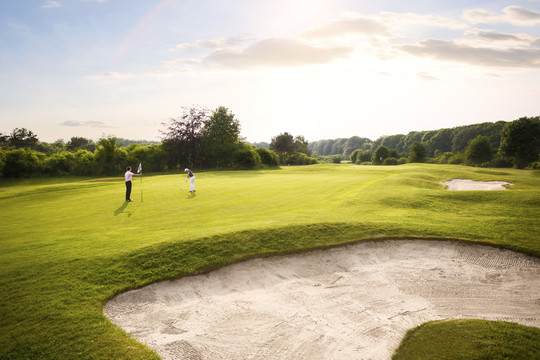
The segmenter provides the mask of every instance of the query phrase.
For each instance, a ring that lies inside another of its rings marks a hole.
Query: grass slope
[[[42,179],[0,183],[0,358],[5,359],[115,359],[158,358],[154,353],[108,322],[101,311],[106,300],[120,292],[159,280],[203,272],[246,258],[298,251],[375,238],[449,238],[493,244],[540,256],[538,215],[540,208],[540,172],[507,169],[498,170],[436,165],[406,165],[390,167],[344,165],[317,165],[300,167],[288,167],[278,170],[198,173],[196,183],[198,190],[195,194],[179,191],[185,175],[157,175],[134,179],[133,203],[124,203],[124,179]],[[515,183],[510,191],[486,192],[446,192],[441,182],[456,177],[480,180],[500,180]],[[141,203],[141,184],[145,199]]]

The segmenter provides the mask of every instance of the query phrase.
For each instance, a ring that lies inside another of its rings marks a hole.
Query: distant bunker
[[[446,181],[444,181],[443,184],[447,185],[447,190],[456,191],[486,190],[507,190],[506,186],[513,185],[512,183],[501,181],[476,181],[468,179],[462,179],[456,178]]]

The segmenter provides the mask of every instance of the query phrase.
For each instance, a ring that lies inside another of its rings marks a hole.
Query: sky
[[[45,142],[82,137],[95,140],[109,135],[136,140],[160,140],[164,122],[181,116],[185,107],[228,108],[241,123],[241,136],[250,142],[270,142],[271,138],[285,132],[313,141],[358,136],[375,140],[381,136],[436,129],[540,115],[540,0],[507,1],[455,0],[376,0],[144,0],[1,0],[0,8],[0,132],[10,134],[14,128],[27,128]]]

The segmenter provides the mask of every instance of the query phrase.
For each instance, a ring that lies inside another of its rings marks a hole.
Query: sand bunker
[[[475,181],[467,179],[453,179],[448,181],[445,181],[442,183],[448,186],[447,190],[463,191],[470,190],[507,190],[506,186],[514,184],[510,183],[501,181]]]
[[[509,321],[540,328],[540,260],[506,250],[454,242],[411,240],[390,240],[363,243],[302,254],[251,260],[228,266],[208,274],[157,283],[119,295],[107,303],[104,310],[107,317],[137,339],[154,349],[165,359],[389,359],[408,329],[433,320],[459,318],[473,318]]]

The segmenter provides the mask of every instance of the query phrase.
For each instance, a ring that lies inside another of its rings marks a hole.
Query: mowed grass
[[[400,166],[319,165],[299,167],[287,167],[277,170],[196,173],[197,193],[187,193],[188,184],[180,191],[186,175],[156,175],[134,178],[132,197],[136,202],[124,203],[124,179],[47,179],[0,182],[0,359],[145,359],[158,358],[154,352],[136,341],[105,318],[102,311],[106,301],[119,292],[161,280],[209,271],[224,265],[252,257],[294,252],[370,239],[403,238],[453,239],[491,244],[539,256],[540,172],[508,169],[483,169],[455,166],[409,164]],[[446,192],[441,182],[452,178],[507,181],[515,184],[510,191]]]

